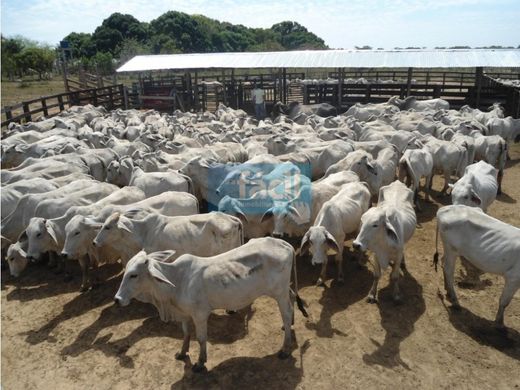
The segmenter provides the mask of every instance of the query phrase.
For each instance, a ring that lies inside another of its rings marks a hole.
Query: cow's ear
[[[132,233],[132,231],[127,225],[128,221],[129,222],[127,218],[121,217],[120,217],[117,223],[117,227],[118,229],[123,230],[129,233]]]
[[[266,221],[274,216],[272,207],[271,208],[267,210],[263,215],[260,222],[263,223],[265,221]]]
[[[160,283],[165,284],[171,287],[175,288],[176,286],[170,281],[168,279],[163,273],[159,266],[154,262],[149,262],[148,265],[148,270],[153,279]]]
[[[310,242],[309,240],[310,236],[309,231],[307,231],[302,239],[301,245],[299,251],[300,251],[300,255],[302,255],[308,251],[310,246]]]
[[[234,215],[235,213],[236,217],[240,219],[243,223],[247,223],[248,222],[248,218],[247,217],[239,207],[235,206],[234,208],[233,206]]]
[[[56,233],[52,225],[52,223],[50,223],[47,221],[46,220],[45,227],[49,235],[55,243],[57,246],[58,244],[58,242]]]
[[[174,257],[177,251],[173,250],[164,250],[166,251],[161,251],[150,253],[148,256],[148,258],[161,262],[171,262],[170,260]]]
[[[339,246],[337,242],[333,236],[328,232],[326,230],[325,234],[326,238],[326,244],[328,248],[327,253],[327,255],[334,255],[338,253],[339,251]]]
[[[481,204],[481,199],[472,189],[471,191],[471,201],[479,205]]]
[[[301,220],[302,218],[300,214],[296,208],[294,206],[290,205],[288,207],[289,212],[295,215]]]
[[[387,220],[385,223],[385,229],[386,233],[390,239],[397,243],[399,243],[399,239],[396,231],[390,222]]]
[[[91,216],[93,217],[86,217],[84,220],[84,224],[88,227],[96,229],[100,229],[102,227],[102,223],[98,222],[93,219],[95,217]]]
[[[28,236],[27,235],[26,230],[25,230],[18,236],[17,241],[22,242],[22,241],[26,241],[28,240]]]

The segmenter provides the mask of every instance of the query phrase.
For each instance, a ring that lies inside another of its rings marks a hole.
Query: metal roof
[[[520,49],[499,49],[495,50],[477,49],[461,50],[395,50],[391,51],[365,50],[319,50],[297,51],[261,52],[243,52],[153,55],[146,55],[136,56],[119,68],[116,72],[127,72],[174,69],[240,68],[380,68],[384,67],[397,68],[431,68],[466,67],[520,67]]]

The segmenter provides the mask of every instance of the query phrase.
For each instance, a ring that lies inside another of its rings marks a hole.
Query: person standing
[[[256,83],[253,84],[252,96],[253,106],[254,104],[256,117],[258,120],[262,120],[265,118],[266,114],[264,98],[264,91],[262,88],[258,87]]]

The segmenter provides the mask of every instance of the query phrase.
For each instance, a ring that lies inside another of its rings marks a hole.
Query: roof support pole
[[[343,73],[343,68],[338,68],[338,88],[337,92],[338,96],[337,97],[337,102],[338,108],[340,111],[342,104],[342,88],[344,76]]]
[[[475,104],[475,108],[479,108],[480,104],[480,98],[482,86],[483,68],[484,67],[476,67],[476,74],[475,83],[476,93]]]
[[[411,90],[412,79],[413,73],[413,68],[411,67],[408,68],[407,81],[407,88],[406,95],[407,97],[410,96]]]
[[[199,111],[199,107],[200,107],[199,103],[198,78],[198,72],[197,68],[194,72],[194,81],[195,81],[193,86],[194,102],[194,106],[196,111]]]
[[[287,104],[287,87],[286,72],[286,68],[283,68],[282,76],[283,78],[282,82],[283,90],[283,103],[286,104]]]

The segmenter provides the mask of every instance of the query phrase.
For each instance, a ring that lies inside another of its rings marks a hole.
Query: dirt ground
[[[79,294],[79,267],[74,281],[66,283],[43,266],[34,266],[20,280],[13,280],[6,271],[2,271],[2,346],[2,385],[4,389],[102,389],[253,388],[272,389],[391,388],[395,389],[436,388],[520,389],[520,295],[519,291],[506,311],[507,334],[496,331],[492,325],[503,283],[502,278],[486,274],[480,287],[472,289],[457,287],[462,309],[454,312],[439,296],[443,276],[432,268],[435,233],[434,215],[438,208],[450,200],[436,195],[433,203],[427,204],[418,216],[420,225],[405,250],[409,274],[402,278],[403,305],[393,305],[388,287],[388,270],[380,284],[380,304],[368,304],[365,299],[372,281],[372,271],[359,269],[353,261],[346,261],[345,285],[328,282],[326,289],[314,286],[319,270],[311,266],[308,258],[299,258],[298,269],[301,295],[307,302],[311,318],[307,321],[297,310],[295,320],[295,343],[291,358],[281,361],[275,356],[282,343],[281,319],[275,302],[267,298],[257,300],[250,311],[244,310],[231,316],[219,311],[210,317],[207,374],[192,374],[190,362],[178,362],[173,356],[181,347],[182,333],[179,324],[161,322],[153,306],[134,301],[126,308],[115,307],[111,302],[121,280],[120,266],[103,266],[101,275],[108,281],[88,293]],[[513,148],[504,181],[504,192],[490,208],[490,215],[520,227],[520,144]],[[191,362],[198,357],[198,344],[192,341]],[[433,189],[442,187],[437,177]],[[331,266],[330,276],[337,271]]]

